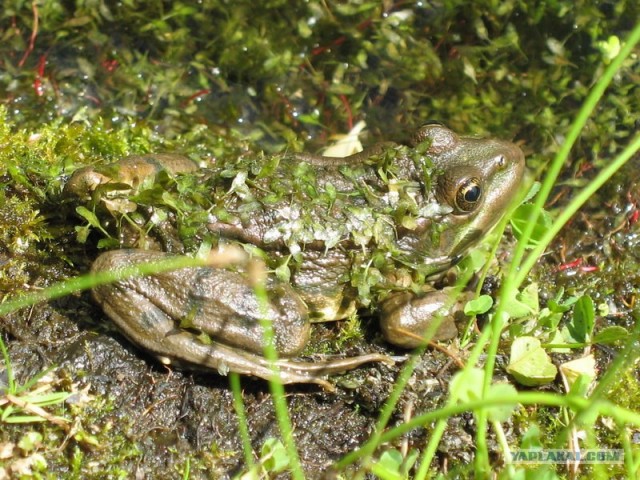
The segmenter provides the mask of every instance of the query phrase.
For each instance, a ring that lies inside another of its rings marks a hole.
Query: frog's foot
[[[381,362],[389,365],[393,365],[397,359],[386,355],[373,353],[352,357],[334,357],[323,360],[310,362],[304,362],[285,359],[280,359],[277,363],[278,367],[281,372],[291,372],[287,374],[301,375],[314,379],[306,383],[316,383],[323,386],[327,390],[334,391],[333,385],[323,379],[324,376],[337,373],[342,373],[356,368],[366,363]],[[299,380],[294,380],[290,383],[303,383]],[[284,380],[283,383],[289,383]]]
[[[187,364],[198,369],[205,368],[216,370],[221,374],[225,375],[229,372],[255,376],[267,380],[274,378],[274,371],[269,361],[260,355],[242,351],[216,342],[209,344],[202,343],[192,333],[182,331],[174,334],[169,334],[160,341],[148,341],[143,344],[144,348],[152,352],[165,364]],[[362,356],[334,358],[315,362],[306,362],[287,359],[278,359],[274,365],[277,370],[276,376],[283,384],[306,383],[318,384],[328,391],[335,391],[334,386],[325,379],[327,375],[344,372],[358,367],[366,363],[381,362],[388,364],[395,364],[395,358],[380,354],[367,354]]]
[[[409,291],[390,296],[382,305],[380,325],[386,339],[392,344],[405,348],[414,348],[425,345],[429,341],[440,341],[447,340],[457,337],[456,318],[464,316],[463,307],[472,294],[468,292],[462,292],[455,300],[451,297],[455,292],[455,288],[447,287],[442,290],[431,291],[421,296],[417,296]]]

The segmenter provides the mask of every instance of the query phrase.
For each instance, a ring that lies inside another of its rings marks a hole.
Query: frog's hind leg
[[[274,371],[270,362],[261,355],[229,346],[193,332],[177,328],[173,319],[157,306],[148,303],[146,298],[136,293],[127,292],[128,312],[136,318],[136,322],[128,321],[120,316],[119,309],[111,308],[111,301],[119,301],[110,295],[110,302],[101,302],[104,310],[119,326],[123,333],[135,343],[158,358],[162,363],[215,370],[224,376],[230,371],[245,375],[251,375],[267,380],[274,377]],[[281,358],[274,363],[278,377],[283,384],[302,383],[311,383],[319,385],[332,392],[335,388],[324,377],[330,374],[347,371],[369,362],[379,362],[393,363],[389,357],[377,353],[349,358],[333,358],[329,360],[314,362],[304,362]]]
[[[266,286],[268,302],[264,302],[257,296],[251,283],[243,273],[211,267],[181,269],[149,276],[131,278],[93,288],[93,296],[107,314],[130,340],[167,363],[184,364],[217,370],[222,373],[230,371],[268,379],[272,377],[271,365],[262,355],[265,345],[263,322],[269,321],[274,331],[274,345],[279,356],[294,356],[302,350],[309,339],[310,327],[306,306],[289,285],[270,278]],[[323,377],[329,374],[349,370],[367,362],[390,360],[386,356],[373,354],[365,356],[306,363],[287,359],[278,360],[279,377],[283,383],[315,383],[329,389],[330,385]],[[102,271],[162,258],[166,254],[129,250],[121,250],[104,253],[94,262],[93,271]]]

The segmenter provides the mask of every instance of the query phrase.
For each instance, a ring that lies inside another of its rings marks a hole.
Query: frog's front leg
[[[419,296],[413,293],[407,292],[396,294],[385,300],[382,305],[380,324],[386,339],[392,344],[406,348],[415,348],[424,344],[424,339],[437,341],[455,338],[458,334],[455,320],[463,313],[463,306],[471,297],[471,292],[463,292],[452,303],[453,287],[448,287],[441,290],[435,290]]]
[[[258,299],[248,279],[241,273],[220,268],[202,267],[182,269],[143,277],[131,278],[94,288],[93,295],[105,312],[134,343],[166,362],[184,363],[217,370],[222,373],[230,371],[269,379],[272,375],[269,363],[262,355],[265,345],[261,319],[269,320],[273,328],[275,349],[284,357],[298,354],[307,343],[310,333],[310,325],[306,306],[289,285],[270,280],[267,284],[269,302],[266,306]],[[388,357],[373,354],[357,357],[310,363],[282,359],[277,362],[282,383],[317,383],[331,390],[331,385],[322,377],[328,374],[348,370],[370,361],[389,361]],[[103,253],[93,264],[92,272],[111,271],[142,263],[164,259],[168,254],[138,250],[120,250]]]

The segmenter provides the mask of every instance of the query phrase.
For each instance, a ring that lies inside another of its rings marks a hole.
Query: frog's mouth
[[[483,235],[488,232],[484,232],[478,229],[468,229],[465,233],[457,242],[452,250],[448,254],[450,258],[462,258],[472,246],[478,243]]]

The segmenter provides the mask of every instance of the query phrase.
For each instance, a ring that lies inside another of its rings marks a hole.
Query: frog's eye
[[[482,200],[483,192],[482,184],[478,175],[469,171],[469,167],[453,168],[439,176],[436,185],[436,195],[439,201],[450,205],[454,210],[454,214],[462,215],[475,211]]]
[[[455,207],[461,212],[467,213],[473,211],[480,200],[482,195],[482,190],[479,179],[475,177],[471,177],[464,180],[459,186],[455,195]]]

